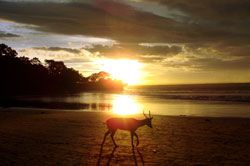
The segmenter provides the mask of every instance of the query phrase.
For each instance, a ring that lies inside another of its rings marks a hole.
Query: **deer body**
[[[106,123],[107,127],[112,130],[118,130],[116,129],[125,130],[134,131],[139,127],[143,125],[145,125],[145,123],[143,123],[143,120],[139,120],[132,118],[111,118],[106,121]]]
[[[137,140],[137,147],[139,144],[139,140],[138,135],[134,132],[140,127],[146,125],[152,128],[152,126],[151,122],[153,118],[151,117],[147,117],[144,113],[144,115],[146,118],[142,120],[138,120],[133,118],[111,118],[109,119],[105,122],[107,126],[108,130],[105,134],[104,137],[102,144],[103,145],[108,134],[109,135],[110,133],[113,142],[116,147],[117,147],[117,145],[114,139],[114,136],[117,130],[117,129],[130,131],[131,135],[131,141],[132,147],[134,147],[133,142],[133,136],[136,136]]]

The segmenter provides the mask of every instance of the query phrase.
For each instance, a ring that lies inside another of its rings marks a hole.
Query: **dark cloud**
[[[95,45],[91,48],[87,48],[88,50],[93,51],[97,51],[106,55],[112,53],[113,51],[115,52],[119,52],[126,51],[133,52],[134,54],[147,55],[162,55],[173,54],[177,54],[182,51],[182,47],[178,46],[173,46],[163,45],[152,46],[136,44],[118,44],[111,46],[99,45]]]
[[[243,20],[249,20],[250,1],[248,0],[204,0],[200,1],[196,0],[156,0],[154,1],[163,4],[172,9],[180,10],[181,11],[193,17],[197,18],[213,20],[233,20],[239,22]]]
[[[204,58],[200,59],[195,59],[191,60],[191,64],[196,64],[200,69],[207,70],[215,71],[222,70],[250,70],[249,59],[244,58],[240,59],[224,61],[224,60],[213,58]]]
[[[181,52],[182,52],[182,47],[178,46],[160,46],[162,45],[158,46],[142,46],[140,45],[134,48],[134,49],[139,51],[141,53],[139,54],[148,55],[164,55],[162,56],[166,55],[177,54]]]
[[[247,57],[249,57],[250,59],[250,45],[235,45],[233,46],[218,46],[214,48],[218,50],[219,50],[219,51],[232,56]]]
[[[33,47],[34,50],[39,50],[54,51],[65,51],[70,53],[77,54],[81,53],[81,50],[79,49],[66,48],[60,47]]]
[[[112,46],[98,45],[94,45],[93,47],[87,48],[86,49],[92,52],[99,52],[100,55],[112,58],[131,58],[138,59],[144,62],[151,62],[158,61],[165,58],[165,56],[170,56],[175,55],[181,52],[182,52],[182,47],[173,45],[174,46],[163,45],[165,46],[160,45],[156,46],[150,46],[135,44],[126,44],[122,43],[124,44],[116,44]]]
[[[250,42],[250,33],[248,29],[250,28],[248,7],[249,3],[245,2],[218,0],[209,1],[181,0],[174,1],[168,0],[160,2],[166,5],[170,8],[176,9],[186,13],[189,19],[184,22],[179,22],[173,19],[169,19],[152,14],[136,10],[130,6],[111,0],[104,0],[102,1],[94,1],[90,4],[74,3],[30,2],[0,2],[0,17],[20,22],[38,25],[43,30],[57,33],[70,34],[80,34],[111,38],[123,42],[156,42],[179,43],[205,43],[212,44],[218,42],[232,44],[236,44],[240,43],[245,44]]]
[[[9,33],[7,33],[0,31],[0,38],[4,38],[13,37],[20,37],[20,36],[15,34]]]
[[[30,2],[0,2],[0,17],[2,18],[24,23],[39,25],[41,30],[58,33],[67,34],[79,34],[110,38],[122,41],[137,42],[146,41],[155,42],[164,41],[169,35],[164,30],[171,29],[170,24],[173,25],[174,21],[162,18],[149,13],[142,12],[134,10],[132,7],[111,1],[97,1],[93,5],[76,3],[68,3],[36,2],[38,3]]]
[[[185,32],[182,35],[182,39],[184,42],[193,43],[201,42],[204,43],[213,44],[213,42],[225,43],[230,44],[248,44],[250,41],[250,12],[250,0],[204,0],[200,1],[196,0],[158,0],[154,1],[166,6],[170,10],[174,10],[179,11],[186,15],[186,19],[181,26],[181,29],[176,29],[179,32],[181,30]],[[178,33],[179,37],[180,33]]]

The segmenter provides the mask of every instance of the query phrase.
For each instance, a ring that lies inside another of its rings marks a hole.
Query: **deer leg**
[[[134,148],[133,141],[134,132],[132,130],[131,133],[131,142],[132,148]]]
[[[118,146],[115,141],[114,138],[114,136],[116,132],[116,130],[113,130],[111,133],[111,137],[113,142],[116,148],[117,146],[118,148]]]
[[[138,135],[134,132],[134,136],[135,135],[137,139],[137,143],[136,146],[140,145],[139,144],[139,139]]]
[[[102,147],[105,142],[105,140],[108,134],[110,134],[110,130],[108,130],[104,135],[104,136],[102,143]]]

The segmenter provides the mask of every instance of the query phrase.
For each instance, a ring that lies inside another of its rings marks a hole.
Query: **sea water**
[[[87,92],[56,97],[40,97],[39,100],[46,102],[54,102],[79,103],[86,103],[91,106],[80,109],[83,111],[108,111],[117,114],[139,114],[143,112],[147,113],[150,109],[151,114],[160,115],[170,115],[193,116],[225,117],[250,117],[250,84],[200,84],[198,85],[168,85],[146,86],[130,86],[125,88],[124,91],[115,93],[101,92]]]

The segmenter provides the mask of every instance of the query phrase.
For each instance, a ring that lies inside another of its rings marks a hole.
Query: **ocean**
[[[44,103],[67,103],[71,105],[80,105],[76,107],[78,111],[97,111],[104,112],[102,111],[112,112],[115,114],[140,114],[143,112],[148,113],[150,109],[151,114],[156,115],[193,116],[222,117],[250,117],[250,84],[196,84],[192,85],[172,85],[138,86],[129,86],[125,88],[123,92],[116,93],[98,92],[88,92],[59,96],[23,96],[18,98],[27,101],[40,101]]]

